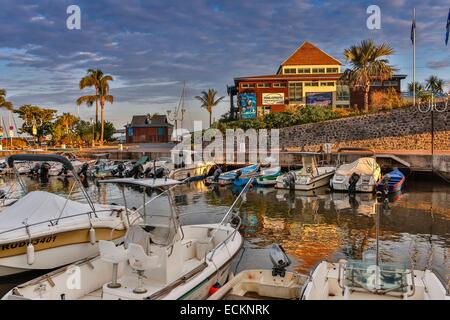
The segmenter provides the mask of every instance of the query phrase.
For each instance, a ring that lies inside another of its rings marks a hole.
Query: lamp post
[[[90,119],[90,123],[92,127],[92,135],[91,146],[94,147],[94,143],[95,131],[94,121],[92,117]]]

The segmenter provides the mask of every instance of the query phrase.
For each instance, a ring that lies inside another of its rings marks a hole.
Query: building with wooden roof
[[[147,115],[136,115],[132,117],[132,121],[125,126],[126,143],[166,143],[171,141],[171,138],[173,129],[173,125],[169,123],[166,115],[161,115],[155,114],[151,116]]]
[[[331,56],[310,42],[305,41],[285,60],[281,63],[276,74],[234,78],[234,86],[227,88],[230,96],[230,110],[233,117],[244,118],[254,118],[268,113],[285,111],[290,108],[295,108],[307,105],[317,105],[335,108],[343,108],[358,107],[361,102],[360,91],[350,87],[341,81],[342,71],[342,63],[337,59]],[[383,82],[379,88],[393,86],[400,92],[400,80],[407,76],[397,76],[387,81]],[[234,107],[234,96],[237,96],[237,107]]]

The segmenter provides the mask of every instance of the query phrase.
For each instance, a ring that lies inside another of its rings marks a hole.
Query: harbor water
[[[323,260],[334,261],[341,259],[361,259],[365,250],[375,248],[376,228],[376,212],[380,213],[380,229],[379,246],[382,261],[403,263],[416,269],[431,268],[447,283],[449,278],[450,224],[450,186],[440,181],[422,177],[411,177],[407,182],[403,192],[395,195],[384,201],[378,201],[373,194],[357,194],[351,197],[346,193],[335,193],[326,188],[307,193],[255,187],[248,191],[237,208],[242,220],[241,232],[245,239],[244,248],[233,263],[231,273],[254,268],[271,268],[268,250],[272,243],[281,244],[293,261],[289,269],[306,274],[318,263]],[[218,222],[242,189],[231,187],[207,187],[200,181],[176,187],[173,193],[177,209],[183,224],[194,224]],[[84,185],[94,202],[123,204],[122,192],[116,185],[97,184],[93,181],[89,181]],[[48,183],[43,185],[38,181],[24,177],[29,191],[41,189],[67,196],[72,188],[73,179],[64,179],[60,177],[52,177]],[[0,296],[16,285],[40,275],[42,271],[0,278]],[[127,189],[127,207],[140,207],[144,198],[144,194],[139,188]],[[0,188],[4,190],[15,190],[19,196],[20,188],[11,178],[3,177],[0,181]],[[70,196],[72,200],[85,201],[80,189],[74,188]],[[169,210],[166,204],[154,202],[158,210]],[[147,192],[145,196],[147,200],[156,194]],[[151,205],[147,210],[154,210]]]

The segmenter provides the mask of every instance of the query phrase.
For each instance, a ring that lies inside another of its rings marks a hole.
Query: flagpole
[[[413,105],[415,108],[416,104],[416,22],[415,24],[416,18],[416,12],[414,7],[413,9],[413,21],[414,25],[413,30]]]

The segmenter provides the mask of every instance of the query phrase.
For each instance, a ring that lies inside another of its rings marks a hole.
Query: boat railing
[[[0,231],[0,235],[8,233],[22,229],[26,229],[30,227],[37,226],[43,224],[50,223],[52,226],[57,225],[53,222],[60,220],[81,216],[85,215],[90,217],[92,213],[92,211],[87,211],[89,212],[78,213],[80,214],[75,214],[67,216],[59,217],[42,221],[30,224],[24,223],[23,226],[18,227],[11,229]],[[111,209],[98,210],[95,212],[111,212],[116,210],[118,209],[111,208]]]
[[[211,234],[209,242],[210,244],[213,240],[215,235],[221,226],[224,225],[227,220],[227,219],[231,213],[232,213],[234,208],[242,197],[246,190],[250,185],[252,181],[252,179],[250,179],[245,185],[237,197],[224,216],[221,221]],[[218,248],[227,243],[230,239],[234,239],[234,237],[237,232],[238,231],[241,224],[241,219],[239,216],[235,216],[238,217],[239,221],[234,231],[229,235],[219,244],[212,250],[209,259],[211,261],[214,255]],[[205,258],[206,260],[206,256],[205,254]]]

